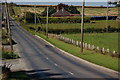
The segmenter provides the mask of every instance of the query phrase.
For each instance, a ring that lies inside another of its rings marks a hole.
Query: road
[[[41,78],[45,79],[52,78],[66,78],[72,80],[70,79],[87,78],[95,78],[93,79],[100,78],[114,78],[119,76],[116,74],[110,73],[110,72],[99,69],[89,66],[89,65],[75,59],[69,56],[64,54],[60,51],[54,47],[53,47],[41,39],[29,33],[19,26],[15,21],[11,21],[12,26],[11,27],[13,37],[17,44],[19,48],[19,51],[22,58],[22,60],[25,64],[26,68],[27,66],[27,71],[26,71],[31,78]],[[104,80],[108,80],[110,79],[106,79]]]

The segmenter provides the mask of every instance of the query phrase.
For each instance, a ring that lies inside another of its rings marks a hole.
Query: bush
[[[81,17],[49,17],[49,23],[81,23]],[[46,17],[40,17],[41,23],[45,24],[46,22]],[[85,17],[84,22],[87,22],[85,23],[90,22],[91,17],[90,19],[90,17]]]
[[[12,52],[7,52],[9,51],[5,52],[2,52],[2,58],[5,59],[14,59],[19,58],[19,56]]]

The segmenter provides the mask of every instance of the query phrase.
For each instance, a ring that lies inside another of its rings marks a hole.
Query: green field
[[[84,53],[82,53],[84,54],[80,53],[80,48],[70,44],[68,44],[64,42],[58,40],[54,38],[48,37],[50,38],[46,38],[43,34],[41,31],[41,33],[37,33],[32,30],[29,29],[25,26],[29,26],[27,25],[21,24],[22,27],[31,33],[35,35],[37,35],[45,39],[54,45],[63,50],[72,54],[88,61],[102,66],[109,68],[114,70],[119,71],[118,66],[118,58],[112,57],[108,55],[99,54],[93,51],[85,50],[84,49]],[[29,25],[31,25],[30,23]]]
[[[114,50],[118,52],[118,45],[120,45],[120,43],[118,41],[118,36],[120,33],[85,33],[84,36],[84,42],[89,44],[94,45],[97,47],[98,46],[102,48],[104,47],[106,49],[110,49],[111,51],[115,51]],[[80,34],[62,34],[63,36],[73,39],[77,41],[80,41],[81,39],[80,35],[81,36]]]
[[[111,51],[115,51],[114,50],[118,52],[118,33],[85,33],[85,35],[84,42],[88,43],[92,45],[98,46],[102,48],[105,47],[103,48],[110,49]],[[75,29],[80,29],[80,24],[78,23],[74,24],[76,23],[72,24],[67,23],[63,24],[49,24],[48,27],[50,31],[51,29],[56,31],[57,30],[65,30],[69,29],[67,30],[72,29],[70,30]],[[97,23],[85,23],[85,28],[103,28],[107,27],[104,25],[106,25],[106,21],[102,20],[100,21],[93,21]],[[77,41],[80,41],[81,37],[80,39],[80,33],[74,34],[71,32],[71,34],[62,34],[63,36],[73,39]],[[27,24],[25,25],[24,23],[24,27],[28,29],[30,28],[28,27],[32,27],[37,28],[38,26],[42,26],[40,27],[45,30],[45,26],[46,26],[45,24],[39,25],[41,24],[37,24],[36,26],[33,24]],[[118,28],[118,22],[114,20],[110,20],[109,23],[109,24],[111,27],[115,27]]]
[[[48,24],[48,28],[51,29],[55,29],[53,30],[60,29],[64,30],[67,29],[80,29],[81,28],[81,24],[79,23],[64,23],[56,24],[58,23],[54,24],[56,23],[52,24]],[[85,27],[85,29],[88,28],[105,28],[106,26],[106,21],[104,20],[100,20],[96,21],[90,21],[95,23],[85,23],[84,29]],[[109,20],[108,23],[108,25],[112,26],[110,27],[118,28],[118,24],[120,24],[115,20]],[[34,24],[26,24],[26,26],[35,27],[36,29],[39,25],[42,29],[45,29],[46,25],[47,24],[43,24],[41,25],[42,24],[38,24],[37,23],[36,28]]]

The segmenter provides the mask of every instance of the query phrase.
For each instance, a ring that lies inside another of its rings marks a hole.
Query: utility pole
[[[34,17],[35,29],[36,27],[36,3],[34,6],[35,15],[34,13]]]
[[[10,17],[9,12],[9,8],[7,4],[6,9],[7,13],[6,12],[7,16],[7,20],[8,32],[10,44],[11,50],[12,53],[13,51],[13,47],[12,42],[12,38],[10,26],[10,22],[9,19],[10,21],[9,15]],[[7,1],[5,2],[7,3]]]
[[[84,30],[83,32],[84,28],[84,12],[85,0],[82,0],[82,11],[81,24],[81,53],[83,53],[83,48],[84,36]]]
[[[106,17],[106,32],[108,32],[108,23],[109,15],[108,17],[109,11],[109,7],[108,0],[107,1],[107,6]]]
[[[48,39],[48,10],[49,8],[47,6],[47,12],[46,23],[46,36]]]
[[[7,21],[7,2],[5,0],[5,8],[4,12],[5,11],[4,15],[5,23],[5,27],[8,34],[8,32]]]

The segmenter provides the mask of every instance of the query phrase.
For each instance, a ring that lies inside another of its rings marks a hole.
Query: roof
[[[51,16],[71,16],[71,13],[70,13],[63,8],[62,9],[52,14]]]

